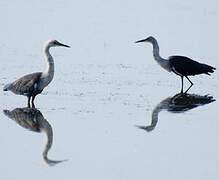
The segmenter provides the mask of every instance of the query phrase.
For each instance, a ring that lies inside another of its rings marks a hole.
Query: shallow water
[[[195,84],[189,91],[190,97],[182,97],[177,95],[180,90],[180,78],[161,69],[152,58],[151,46],[147,44],[133,44],[134,41],[150,35],[156,36],[160,45],[161,53],[164,57],[175,54],[182,54],[218,67],[217,38],[218,27],[215,23],[219,17],[218,2],[209,4],[195,1],[185,2],[168,0],[164,3],[160,1],[147,2],[143,1],[117,1],[67,2],[57,1],[20,3],[21,1],[8,1],[1,4],[1,17],[6,17],[2,21],[2,39],[0,43],[0,82],[1,86],[27,73],[43,70],[45,68],[42,53],[42,46],[45,40],[55,38],[71,46],[71,49],[55,48],[51,50],[55,60],[56,69],[54,80],[36,99],[35,104],[42,114],[41,118],[50,124],[53,134],[53,140],[52,147],[48,153],[48,158],[55,160],[68,160],[51,167],[42,159],[42,153],[46,143],[46,134],[33,132],[34,125],[28,120],[25,128],[5,115],[2,110],[11,110],[25,107],[27,98],[21,96],[17,96],[9,92],[0,93],[1,104],[0,123],[1,131],[0,135],[2,160],[0,167],[1,174],[0,179],[58,179],[62,178],[89,179],[180,179],[210,179],[215,180],[219,178],[219,147],[217,140],[219,136],[218,103],[219,74],[217,70],[211,77],[203,75],[190,78]],[[185,88],[189,86],[189,82],[185,81]]]

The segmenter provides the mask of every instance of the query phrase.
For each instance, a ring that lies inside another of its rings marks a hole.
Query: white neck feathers
[[[51,47],[47,44],[44,48],[44,55],[46,62],[46,69],[43,73],[41,77],[42,81],[42,88],[43,88],[49,84],[52,80],[54,76],[54,70],[55,70],[53,57],[51,55],[49,50],[50,48]]]
[[[171,70],[170,65],[168,60],[162,58],[159,54],[159,46],[155,38],[153,41],[149,41],[152,43],[153,47],[153,54],[154,58],[159,65],[169,72],[171,72]]]

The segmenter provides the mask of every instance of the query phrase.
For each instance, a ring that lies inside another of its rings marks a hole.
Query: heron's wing
[[[215,69],[214,67],[204,64],[202,64],[191,59],[187,57],[183,56],[170,56],[169,59],[170,64],[173,71],[177,74],[185,76],[194,75],[205,73],[206,74],[214,72],[213,70]]]
[[[29,74],[22,77],[17,80],[10,85],[9,90],[10,90],[16,94],[20,94],[27,95],[32,93],[37,90],[38,83],[42,73],[38,72],[37,73]]]

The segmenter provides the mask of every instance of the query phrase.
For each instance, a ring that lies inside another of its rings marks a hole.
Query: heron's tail
[[[10,82],[9,84],[7,84],[3,87],[3,91],[8,91],[11,84]]]
[[[204,64],[202,64],[204,73],[209,74],[207,75],[211,75],[208,73],[213,73],[216,69],[217,68]]]

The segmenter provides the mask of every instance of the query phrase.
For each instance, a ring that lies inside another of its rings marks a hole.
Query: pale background
[[[133,42],[153,34],[158,40],[163,58],[177,54],[184,55],[219,68],[218,39],[219,1],[206,1],[156,0],[150,1],[116,0],[106,1],[100,0],[84,1],[40,0],[36,1],[9,0],[0,2],[0,21],[1,25],[0,46],[0,87],[25,74],[37,71],[43,71],[45,67],[42,51],[43,43],[49,39],[56,39],[63,43],[70,45],[72,49],[62,48],[55,48],[51,50],[55,60],[56,70],[54,80],[44,92],[35,99],[36,106],[53,127],[54,135],[53,146],[48,156],[55,160],[68,159],[69,160],[51,168],[42,162],[41,154],[45,141],[44,135],[28,131],[20,127],[1,112],[0,117],[0,131],[1,153],[0,180],[34,179],[72,179],[121,180],[147,179],[154,180],[161,179],[176,180],[219,180],[219,132],[218,101],[190,110],[185,113],[175,114],[164,111],[159,114],[159,120],[156,128],[150,133],[136,128],[136,125],[150,125],[152,109],[162,100],[179,92],[181,83],[180,78],[161,69],[152,58],[152,46],[148,44],[137,44]],[[211,77],[203,75],[190,78],[196,85],[188,92],[200,95],[209,94],[218,100],[219,75],[217,70]],[[0,96],[0,110],[7,109],[11,110],[26,105],[26,98],[1,91]],[[189,85],[186,81],[185,86]]]

